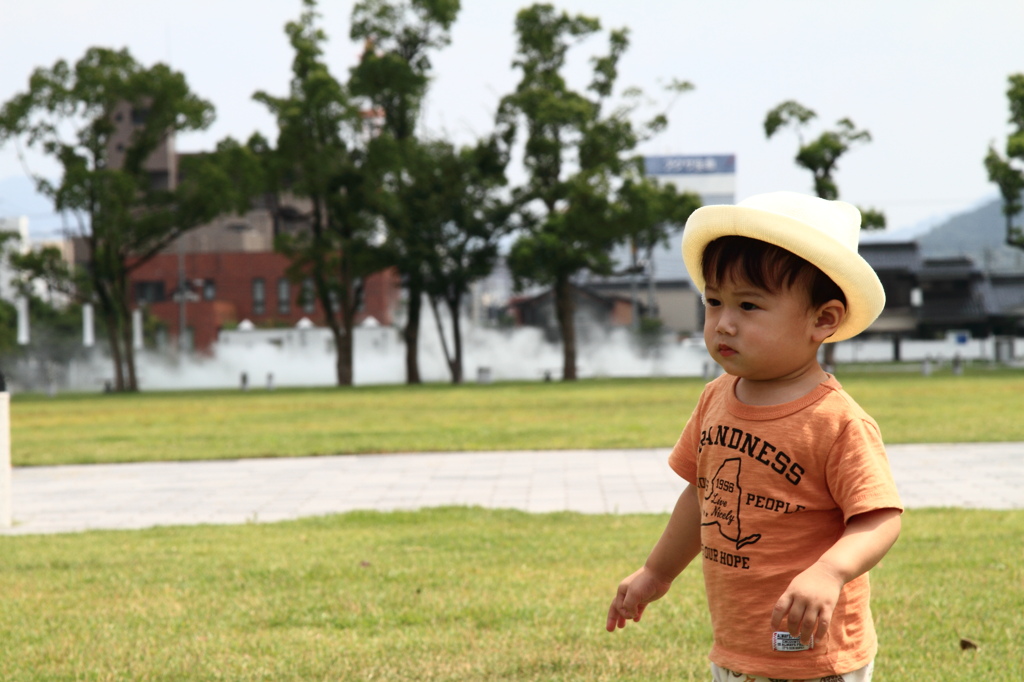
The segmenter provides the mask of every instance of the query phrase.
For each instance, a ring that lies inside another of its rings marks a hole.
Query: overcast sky
[[[981,163],[990,142],[1003,146],[1008,129],[1007,76],[1024,71],[1024,3],[1020,0],[869,0],[844,3],[812,0],[560,0],[555,7],[600,18],[604,27],[629,27],[632,44],[621,63],[620,86],[639,86],[655,103],[668,101],[660,88],[672,78],[691,81],[696,89],[674,102],[668,129],[641,149],[648,154],[736,154],[736,196],[781,189],[812,192],[810,173],[795,166],[796,134],[786,129],[767,141],[762,128],[766,111],[791,98],[818,112],[806,135],[815,136],[845,116],[874,137],[841,159],[836,176],[842,199],[885,211],[893,229],[962,210],[997,194]],[[167,62],[185,74],[192,90],[215,104],[218,118],[209,130],[179,137],[179,151],[207,150],[226,135],[243,139],[257,129],[273,139],[276,129],[263,107],[250,98],[255,90],[286,93],[292,54],[282,27],[301,13],[301,0],[0,0],[0,102],[25,89],[32,69],[64,59],[74,63],[89,46],[126,47],[141,63]],[[491,130],[498,99],[516,86],[517,73],[512,70],[514,13],[528,3],[518,0],[465,0],[449,46],[434,58],[435,76],[424,119],[425,130],[466,142]],[[335,75],[343,80],[362,48],[348,40],[350,2],[321,0],[323,27],[329,35],[328,60]],[[604,35],[581,44],[572,68],[577,87],[585,85],[587,56],[604,48]],[[0,182],[25,173],[14,145],[0,147]],[[31,155],[24,160],[33,171],[54,174],[53,166]]]

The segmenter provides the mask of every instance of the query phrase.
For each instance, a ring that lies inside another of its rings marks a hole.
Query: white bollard
[[[23,296],[18,296],[15,301],[17,316],[17,343],[20,345],[29,345],[30,337],[29,302],[27,297]]]
[[[3,389],[0,393],[0,528],[10,528],[12,524],[12,513],[11,496],[12,492],[11,481],[10,430],[10,394]]]
[[[133,350],[143,350],[143,326],[142,311],[139,307],[132,311],[131,321],[132,323],[132,328]]]
[[[93,307],[91,303],[85,303],[82,307],[83,333],[83,346],[89,348],[93,347],[95,342],[94,321]]]

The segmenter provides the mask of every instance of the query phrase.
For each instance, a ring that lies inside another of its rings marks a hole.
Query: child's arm
[[[791,635],[800,637],[803,643],[808,644],[813,633],[819,640],[827,632],[834,609],[844,585],[869,570],[882,558],[895,542],[901,529],[900,511],[896,509],[881,509],[852,517],[840,539],[814,564],[794,578],[773,609],[772,625],[777,631],[785,620]]]
[[[689,484],[679,498],[664,532],[656,544],[643,567],[622,581],[609,609],[606,629],[610,632],[625,627],[627,620],[639,621],[648,603],[658,599],[668,592],[672,582],[700,551],[701,544],[700,531],[700,513],[696,488]]]

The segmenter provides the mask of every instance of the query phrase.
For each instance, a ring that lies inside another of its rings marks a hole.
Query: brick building
[[[303,317],[319,327],[326,324],[325,312],[313,294],[311,280],[292,282],[287,274],[289,259],[273,250],[273,238],[280,230],[293,231],[308,228],[302,218],[275,215],[268,208],[256,207],[244,215],[225,215],[191,230],[153,258],[132,269],[128,279],[132,305],[142,308],[150,317],[156,317],[172,342],[203,352],[210,351],[220,331],[248,321],[257,327],[295,326]],[[356,325],[372,316],[382,325],[392,325],[400,287],[397,271],[387,270],[371,275],[364,284]],[[135,128],[143,124],[148,111],[124,102],[112,114],[117,128],[110,140],[109,159],[114,168],[124,163],[125,152]],[[168,135],[143,165],[155,187],[172,187],[178,182],[181,156],[174,151],[174,135]],[[302,208],[302,200],[290,199],[289,204]]]
[[[225,215],[189,231],[154,257],[131,271],[129,285],[132,305],[142,308],[165,331],[169,341],[202,352],[210,351],[221,329],[233,327],[246,320],[258,327],[291,326],[306,318],[317,326],[325,325],[325,315],[313,292],[311,279],[293,281],[287,276],[288,258],[274,251],[274,239],[278,232],[308,229],[302,218],[276,215],[268,208],[257,206],[243,215]],[[361,306],[356,319],[357,325],[371,316],[383,325],[392,325],[401,287],[397,271],[387,270],[368,276],[362,287]],[[154,187],[172,187],[177,184],[180,155],[174,150],[174,136],[168,136],[144,163]],[[146,112],[125,104],[117,108],[113,114],[118,130],[111,139],[108,153],[112,166],[121,165],[133,128],[145,122]],[[287,203],[302,208],[302,200],[291,197]]]
[[[293,281],[287,276],[288,258],[270,249],[268,243],[245,233],[257,229],[243,221],[225,218],[195,230],[133,271],[130,280],[133,303],[158,320],[172,340],[180,338],[182,319],[186,330],[184,345],[208,353],[223,328],[232,328],[246,319],[258,327],[293,326],[305,317],[319,327],[325,325],[324,311],[313,293],[311,279]],[[368,277],[364,284],[361,309],[356,318],[357,324],[371,316],[384,326],[393,324],[401,283],[395,270],[386,270]],[[225,244],[216,233],[226,228],[256,243],[244,247],[240,244]]]

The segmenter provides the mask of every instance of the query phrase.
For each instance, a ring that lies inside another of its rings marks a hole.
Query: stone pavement
[[[666,465],[667,448],[634,450],[440,453],[334,456],[273,459],[16,468],[12,476],[12,528],[0,529],[2,535],[72,532],[94,529],[136,529],[162,525],[227,524],[275,521],[358,510],[404,510],[446,505],[474,505],[491,508],[514,508],[532,512],[569,510],[587,513],[669,513],[684,483]],[[1024,443],[889,445],[889,460],[906,507],[1024,508]]]

